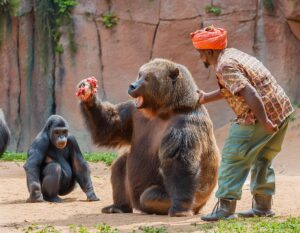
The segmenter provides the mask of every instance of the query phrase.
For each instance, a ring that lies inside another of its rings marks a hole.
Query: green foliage
[[[164,227],[160,227],[146,226],[142,226],[144,227],[139,227],[139,230],[142,230],[143,233],[167,233],[167,231],[166,227],[162,226]]]
[[[120,232],[116,229],[115,229],[108,225],[104,223],[102,224],[100,224],[96,225],[97,233],[117,233]]]
[[[269,12],[273,12],[275,9],[274,0],[263,0],[263,4],[264,6]]]
[[[83,155],[86,161],[93,162],[104,162],[107,166],[111,165],[113,161],[117,156],[117,154],[112,152],[103,152],[101,153],[84,153],[84,155]],[[24,153],[6,152],[0,157],[0,161],[24,161],[27,159],[27,155],[28,154]]]
[[[0,47],[1,49],[3,34],[3,29],[4,17],[6,20],[6,27],[8,34],[11,30],[11,18],[12,16],[16,16],[18,8],[19,8],[20,0],[0,0]]]
[[[119,19],[115,14],[109,11],[107,12],[102,15],[102,21],[103,25],[107,28],[111,28],[117,25],[117,24],[119,20]]]
[[[100,233],[116,233],[120,232],[116,229],[114,229],[110,226],[104,223],[102,224],[97,224],[95,227],[97,231],[95,232]],[[76,226],[75,224],[71,224],[70,227],[70,233],[89,233],[88,229],[82,225],[80,225]]]
[[[25,233],[32,233],[33,231],[38,229],[38,226],[36,224],[32,224],[30,225],[26,228],[24,228],[21,230]]]
[[[295,109],[300,108],[300,102],[295,102],[294,101],[293,106]]]
[[[26,228],[23,228],[22,232],[23,231],[25,233],[60,233],[60,231],[56,229],[51,225],[46,225],[46,226],[41,228],[41,230],[39,226],[35,224],[32,224]]]
[[[200,224],[196,224],[197,229],[202,231],[206,233],[213,233],[211,232],[218,233],[261,233],[265,232],[272,233],[295,233],[300,232],[300,217],[290,217],[290,218],[283,220],[278,219],[274,218],[261,218],[245,219],[227,220],[223,220],[216,223]]]
[[[70,227],[70,233],[89,233],[89,231],[82,225],[76,226],[75,224],[71,224]]]
[[[17,12],[20,2],[20,0],[0,0],[0,15],[7,14],[9,14],[11,16],[16,16]]]
[[[290,116],[290,119],[292,122],[296,120],[297,119],[295,110]],[[298,102],[294,102],[293,105],[294,109],[300,108],[300,103]]]
[[[85,159],[90,162],[100,162],[98,161],[104,162],[107,166],[111,165],[114,160],[117,156],[117,154],[112,152],[104,152],[100,153],[85,153],[84,156]]]
[[[0,161],[25,161],[27,158],[27,154],[25,153],[18,153],[10,152],[7,152],[3,153],[0,157]]]
[[[216,15],[220,15],[222,11],[221,8],[213,5],[207,5],[205,8],[206,13],[211,13]]]
[[[57,6],[58,12],[60,14],[66,14],[70,13],[70,9],[74,7],[76,4],[77,6],[77,4],[76,0],[54,0],[54,2]]]
[[[59,43],[61,37],[64,29],[68,35],[69,43],[69,48],[72,54],[72,58],[75,53],[76,53],[77,49],[74,38],[74,27],[71,12],[73,8],[77,3],[76,0],[35,0],[34,2],[35,8],[36,26],[39,37],[39,50],[41,54],[43,66],[46,74],[49,71],[47,70],[49,63],[52,63],[52,57],[56,53],[60,54],[64,52],[62,44]]]

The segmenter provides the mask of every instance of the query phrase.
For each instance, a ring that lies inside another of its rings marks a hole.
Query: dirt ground
[[[171,218],[166,216],[148,215],[142,214],[136,211],[132,214],[115,214],[113,215],[101,214],[101,208],[112,203],[110,180],[110,169],[101,163],[91,163],[92,177],[96,193],[101,200],[98,202],[85,202],[86,197],[79,187],[72,193],[64,197],[64,203],[56,204],[44,202],[45,203],[24,203],[28,196],[26,185],[25,174],[23,168],[23,163],[15,162],[0,162],[0,233],[13,232],[22,232],[22,229],[28,227],[32,222],[41,226],[50,224],[63,232],[69,232],[69,225],[72,224],[78,225],[82,224],[88,228],[94,229],[95,224],[105,223],[120,230],[120,232],[132,232],[133,228],[137,230],[139,226],[159,226],[163,225],[167,227],[169,232],[194,232],[196,230],[192,223],[201,223],[200,215],[205,214],[211,211],[216,201],[215,197],[212,197],[199,215],[191,217],[177,218]],[[278,216],[300,216],[300,141],[300,111],[298,110],[296,120],[291,123],[284,143],[282,151],[274,161],[274,165],[276,172],[276,194],[273,201],[273,208]],[[237,210],[248,209],[251,205],[251,196],[249,190],[249,180],[244,184],[242,200],[238,202]],[[227,132],[228,126],[215,131],[220,148],[222,148]]]

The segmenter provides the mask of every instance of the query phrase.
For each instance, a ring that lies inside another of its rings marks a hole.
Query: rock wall
[[[205,26],[212,25],[227,28],[229,46],[238,48],[257,57],[268,67],[293,101],[300,101],[300,81],[299,77],[300,69],[300,2],[293,0],[277,0],[273,10],[265,8],[261,0],[230,0],[226,1],[216,0],[106,0],[79,0],[72,14],[75,30],[75,40],[79,50],[74,57],[67,48],[69,41],[66,35],[62,35],[61,42],[65,49],[62,55],[48,54],[48,63],[47,72],[43,72],[41,58],[39,54],[40,45],[49,46],[48,42],[42,40],[36,27],[37,23],[33,3],[29,0],[23,0],[18,17],[12,19],[10,27],[3,27],[2,42],[0,49],[0,107],[4,110],[13,137],[9,150],[25,151],[50,115],[54,113],[62,115],[69,122],[71,133],[75,135],[83,151],[95,151],[100,149],[93,146],[80,114],[78,103],[75,93],[75,86],[83,78],[93,75],[99,80],[99,94],[102,99],[117,103],[128,99],[127,90],[129,83],[135,80],[138,68],[144,63],[155,57],[167,58],[187,66],[193,75],[200,89],[207,91],[213,90],[217,86],[213,71],[205,69],[191,43],[189,33]],[[234,116],[224,101],[206,105],[217,128],[225,124]],[[108,30],[102,23],[102,14],[110,10],[119,17],[118,25]],[[212,4],[219,7],[223,10],[219,16],[205,12],[205,7]]]

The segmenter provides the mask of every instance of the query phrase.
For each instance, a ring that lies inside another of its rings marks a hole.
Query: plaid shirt
[[[262,100],[268,117],[274,123],[279,124],[293,112],[294,110],[289,99],[282,88],[278,84],[275,79],[271,74],[269,70],[264,67],[262,63],[255,58],[234,48],[226,48],[219,56],[216,68],[217,79],[221,89],[221,93],[237,116],[234,122],[241,124],[255,124],[256,119],[253,113],[239,92],[248,84],[255,88]]]

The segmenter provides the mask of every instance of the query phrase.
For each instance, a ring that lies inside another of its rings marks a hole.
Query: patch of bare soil
[[[116,214],[110,215],[101,213],[101,208],[112,203],[111,187],[110,182],[110,169],[101,163],[91,163],[92,177],[96,193],[101,200],[98,202],[85,202],[86,197],[79,187],[69,195],[64,197],[64,203],[55,204],[46,202],[42,203],[24,203],[28,196],[25,175],[22,163],[12,162],[0,162],[0,233],[13,232],[22,232],[22,229],[27,227],[32,223],[40,225],[50,224],[63,232],[69,232],[69,225],[72,224],[78,225],[82,224],[88,228],[94,228],[95,224],[105,223],[120,230],[120,232],[131,232],[141,226],[159,226],[163,225],[167,227],[169,232],[192,232],[196,230],[192,223],[201,223],[200,215],[205,214],[210,212],[216,202],[216,198],[212,197],[199,215],[190,217],[178,218],[171,218],[167,216],[148,215],[142,214],[136,211],[132,214]],[[276,194],[273,201],[273,207],[277,215],[282,216],[300,216],[300,150],[300,111],[297,112],[296,120],[291,123],[281,152],[275,160],[274,165],[277,174],[276,179]],[[249,179],[244,186],[242,200],[238,202],[237,211],[251,208],[251,197],[249,189]],[[216,136],[221,149],[227,134],[228,126],[216,130]]]

